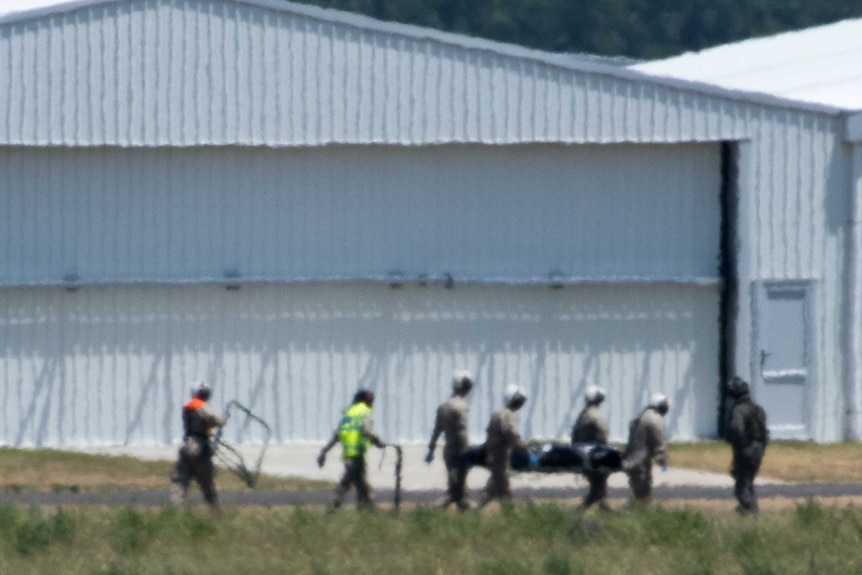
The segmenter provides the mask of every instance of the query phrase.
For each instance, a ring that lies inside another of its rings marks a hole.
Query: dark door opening
[[[739,291],[737,261],[736,257],[738,240],[738,214],[739,192],[737,183],[738,179],[738,146],[733,142],[721,142],[721,178],[720,199],[721,211],[719,265],[720,289],[719,322],[719,379],[717,393],[719,394],[718,435],[724,438],[732,405],[727,397],[724,383],[737,374],[731,373],[735,364],[734,353],[738,312],[738,295]]]

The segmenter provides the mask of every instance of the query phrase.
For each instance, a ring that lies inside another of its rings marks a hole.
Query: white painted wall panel
[[[220,281],[231,270],[247,279],[282,281],[321,279],[386,279],[394,271],[413,282],[423,275],[439,280],[450,273],[456,281],[537,282],[564,281],[716,281],[720,208],[719,148],[715,145],[621,146],[534,146],[502,147],[450,146],[410,149],[387,147],[332,147],[320,150],[181,149],[139,150],[110,149],[84,150],[7,148],[0,156],[0,198],[4,206],[0,237],[0,284],[56,284],[73,275],[82,283]]]
[[[72,293],[58,289],[0,289],[0,443],[14,445],[169,444],[181,435],[179,411],[191,384],[203,378],[213,384],[216,409],[235,397],[269,421],[278,442],[323,441],[329,436],[341,410],[359,385],[376,389],[380,433],[388,440],[426,442],[433,423],[434,406],[448,395],[452,370],[461,367],[472,370],[479,381],[471,400],[470,436],[480,442],[491,410],[499,406],[507,383],[524,385],[530,398],[522,413],[522,429],[527,437],[566,437],[581,406],[586,385],[596,382],[609,390],[605,407],[614,440],[624,440],[628,422],[656,390],[670,395],[669,434],[678,440],[712,436],[716,431],[718,289],[693,286],[615,287],[580,286],[558,290],[539,287],[404,287],[314,284],[302,286],[246,286],[234,292],[216,286],[84,288]]]
[[[747,138],[752,127],[741,118],[748,109],[758,115],[784,105],[777,99],[751,97],[746,104],[735,93],[652,79],[622,68],[589,65],[572,58],[404,26],[387,24],[351,15],[283,2],[239,2],[223,0],[119,0],[0,24],[0,69],[4,84],[0,96],[0,144],[101,146],[226,145],[312,146],[333,143],[427,144],[431,143],[612,142],[710,141]]]
[[[821,441],[837,441],[844,438],[845,404],[845,343],[846,293],[848,278],[846,266],[849,216],[850,150],[835,138],[836,126],[832,119],[798,116],[781,111],[758,119],[752,143],[743,146],[745,169],[741,184],[742,216],[741,225],[748,239],[738,245],[742,287],[738,334],[739,373],[748,374],[756,381],[760,363],[759,352],[745,331],[751,329],[751,282],[777,280],[810,280],[814,282],[814,309],[812,375],[810,383],[812,387],[809,428],[812,438]]]

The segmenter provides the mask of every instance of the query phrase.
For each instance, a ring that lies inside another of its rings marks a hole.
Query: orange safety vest
[[[184,411],[196,410],[202,407],[206,403],[198,397],[194,397],[183,406]]]
[[[184,433],[186,437],[192,436],[189,431],[190,424],[189,417],[191,413],[201,408],[205,405],[205,402],[199,398],[194,397],[183,406],[183,415]],[[206,429],[206,436],[211,435],[211,429]]]

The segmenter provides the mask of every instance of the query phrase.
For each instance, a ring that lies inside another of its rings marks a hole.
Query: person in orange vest
[[[382,449],[387,445],[375,434],[372,410],[375,395],[371,390],[359,389],[354,396],[352,405],[344,410],[341,421],[329,442],[321,449],[317,461],[320,468],[324,466],[327,452],[339,441],[342,446],[342,455],[345,471],[336,489],[332,506],[335,510],[342,505],[345,497],[351,486],[355,486],[357,493],[357,507],[370,509],[374,507],[373,492],[367,478],[366,454],[370,444]]]
[[[215,471],[212,459],[213,455],[213,448],[210,442],[211,431],[216,427],[222,427],[228,422],[228,417],[215,415],[206,404],[212,394],[210,386],[203,382],[192,388],[192,399],[182,407],[182,417],[184,429],[183,441],[178,453],[178,459],[172,476],[171,501],[178,506],[185,503],[189,484],[193,478],[199,485],[206,501],[214,508],[218,508],[218,499],[215,482]]]

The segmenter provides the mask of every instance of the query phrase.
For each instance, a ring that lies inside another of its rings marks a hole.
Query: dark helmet
[[[453,375],[452,384],[452,388],[453,392],[457,392],[461,391],[469,393],[473,385],[473,381],[471,373],[465,370],[456,370]]]
[[[366,403],[370,408],[372,405],[375,397],[373,391],[365,389],[359,389],[355,394],[353,398],[353,404],[361,402]]]
[[[727,392],[730,397],[737,398],[745,396],[750,394],[750,388],[748,383],[739,377],[735,377],[727,384]]]
[[[206,382],[202,382],[192,388],[192,395],[197,398],[203,401],[208,401],[211,395],[211,388]]]

